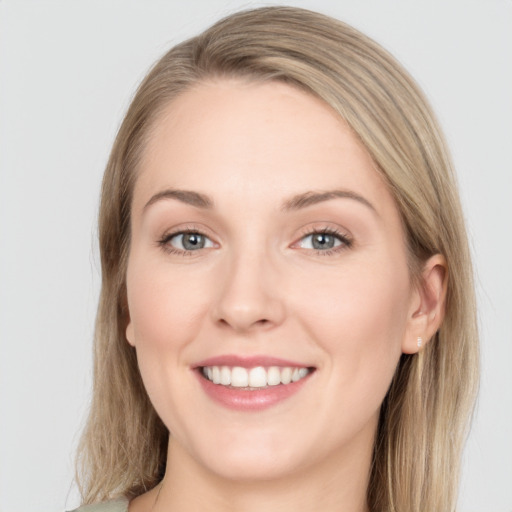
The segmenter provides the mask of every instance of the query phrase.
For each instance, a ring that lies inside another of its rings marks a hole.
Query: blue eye
[[[306,249],[310,249],[318,251],[327,251],[335,249],[342,246],[350,246],[349,240],[345,237],[341,235],[328,232],[314,232],[302,238],[299,243],[299,247]]]
[[[180,232],[167,237],[164,241],[164,243],[179,251],[195,251],[200,249],[213,247],[213,242],[207,237],[197,232]]]

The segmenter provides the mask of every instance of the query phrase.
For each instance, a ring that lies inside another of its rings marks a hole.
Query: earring
[[[418,337],[417,340],[417,344],[418,348],[421,348],[422,344],[422,337]]]

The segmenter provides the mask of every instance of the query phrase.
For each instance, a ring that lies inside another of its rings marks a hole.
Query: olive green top
[[[85,505],[74,510],[69,512],[128,512],[128,507],[129,501],[125,498],[118,499],[96,504]]]

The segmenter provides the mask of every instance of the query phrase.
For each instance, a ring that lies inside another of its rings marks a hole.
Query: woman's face
[[[172,102],[156,124],[145,152],[134,191],[127,285],[130,317],[126,337],[136,348],[140,370],[152,403],[171,433],[176,451],[215,474],[236,479],[271,478],[345,461],[354,463],[370,456],[379,411],[401,353],[414,336],[410,322],[419,301],[410,281],[403,230],[395,203],[364,147],[340,118],[319,99],[281,83],[250,84],[228,79],[199,85]]]

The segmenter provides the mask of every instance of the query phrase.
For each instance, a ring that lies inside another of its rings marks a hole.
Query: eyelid
[[[339,226],[335,226],[324,223],[317,222],[306,226],[302,228],[300,234],[289,247],[295,249],[301,249],[323,255],[328,255],[342,251],[352,247],[353,243],[353,237],[347,230],[343,229]],[[178,225],[166,231],[157,241],[157,245],[163,250],[167,252],[181,255],[192,256],[206,249],[218,248],[219,244],[215,241],[215,237],[210,234],[210,230],[201,226],[189,224],[190,225]],[[170,240],[179,235],[187,234],[188,233],[196,233],[204,237],[210,241],[212,245],[209,247],[203,247],[196,250],[179,249],[174,247],[169,244]],[[338,239],[341,243],[329,249],[301,248],[300,244],[306,237],[315,235],[316,234],[324,234],[332,236]]]
[[[313,247],[305,247],[305,241],[311,238],[311,244],[307,245],[313,245],[313,238],[318,235],[324,235],[332,237],[334,240],[334,245],[330,250],[345,244],[344,240],[342,240],[339,236],[329,233],[321,232],[323,233],[313,233],[305,236],[300,239],[298,243],[301,248],[306,249],[316,249]],[[322,251],[326,251],[330,249],[326,249]]]
[[[194,249],[194,251],[196,250],[213,247],[213,242],[210,238],[203,234],[195,231],[190,232],[179,232],[173,235],[167,237],[167,243],[170,243],[172,247],[176,248],[179,250],[188,251],[192,250],[187,248],[182,249],[175,247],[172,243],[173,240],[177,240],[181,238],[181,243],[183,246],[183,238],[187,235],[194,235],[202,238],[205,242],[205,246]]]
[[[218,245],[213,236],[209,234],[209,230],[197,225],[179,225],[167,230],[157,241],[157,245],[163,250],[168,253],[186,256],[193,256],[197,253],[217,247]],[[209,247],[205,247],[194,250],[180,249],[172,246],[170,242],[173,238],[180,235],[191,234],[189,233],[197,234],[209,240],[213,244]]]
[[[306,226],[301,229],[301,233],[296,240],[291,246],[291,248],[298,249],[303,249],[306,251],[311,251],[321,255],[328,255],[342,251],[352,247],[354,241],[352,235],[345,230],[340,228],[339,226],[334,226],[322,223],[316,223]],[[333,248],[320,250],[312,248],[305,248],[300,247],[300,243],[306,238],[316,234],[324,234],[332,236],[338,239],[341,243]]]

